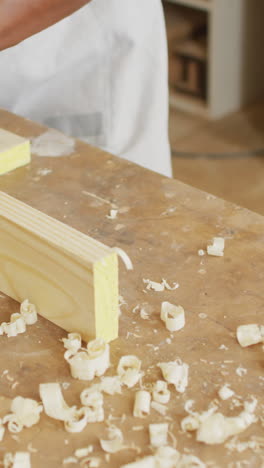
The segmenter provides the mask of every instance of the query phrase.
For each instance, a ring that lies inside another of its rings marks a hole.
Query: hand
[[[29,37],[43,30],[68,16],[88,3],[91,0],[0,0],[0,51],[15,45]]]

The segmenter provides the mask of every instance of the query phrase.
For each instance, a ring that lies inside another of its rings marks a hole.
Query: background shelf
[[[176,91],[177,81],[174,85],[170,101],[172,106],[183,110],[208,116],[212,118],[218,118],[235,111],[255,101],[264,93],[264,55],[262,49],[264,38],[263,18],[264,14],[264,0],[164,0],[164,7],[168,7],[167,22],[169,49],[173,39],[173,33],[177,40],[183,40],[186,33],[185,39],[193,41],[190,21],[194,21],[195,30],[199,24],[199,13],[205,17],[207,26],[205,41],[206,53],[205,68],[203,72],[205,92],[200,93],[204,100],[191,96],[190,92],[184,93],[185,86],[181,86],[182,92]],[[181,20],[181,9],[189,12],[189,21]],[[174,72],[179,75],[178,62],[174,70],[170,65],[170,82]],[[171,66],[174,51],[170,51],[169,56]],[[185,77],[188,92],[188,77]],[[178,75],[178,80],[182,83],[182,77]],[[186,48],[181,45],[184,54]],[[179,55],[181,61],[181,51]]]

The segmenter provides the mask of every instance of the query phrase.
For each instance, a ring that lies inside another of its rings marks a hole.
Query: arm
[[[14,45],[52,25],[76,11],[89,2],[91,0],[0,0],[0,50],[10,47]]]

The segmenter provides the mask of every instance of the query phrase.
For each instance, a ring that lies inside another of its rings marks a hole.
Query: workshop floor
[[[238,112],[216,121],[210,121],[178,111],[171,111],[170,120],[170,138],[171,142],[174,177],[184,182],[250,209],[264,215],[264,100],[242,111]],[[211,154],[206,157],[200,155],[205,154]],[[259,155],[253,154],[256,149]],[[218,152],[218,157],[214,154]]]

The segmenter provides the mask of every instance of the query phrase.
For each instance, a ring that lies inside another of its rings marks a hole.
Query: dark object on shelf
[[[206,45],[208,17],[206,13],[195,9],[165,2],[164,5],[169,53],[169,83],[171,87],[180,92],[201,98],[206,100],[207,68],[206,62],[207,58]]]
[[[174,61],[177,65],[177,76],[174,82],[173,87],[180,92],[198,97],[206,100],[207,96],[207,50],[205,40],[199,39],[201,40],[188,40],[183,42],[175,48],[173,56]]]

